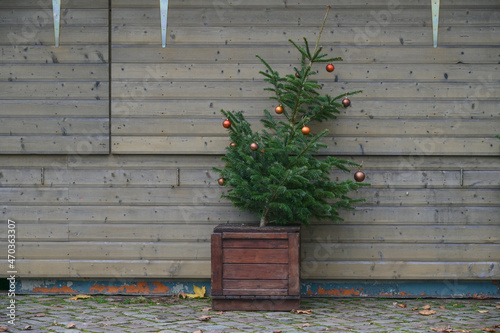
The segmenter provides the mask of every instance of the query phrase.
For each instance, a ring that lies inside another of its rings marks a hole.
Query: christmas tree
[[[313,127],[314,123],[335,119],[341,108],[349,107],[351,102],[347,97],[361,91],[343,93],[335,97],[320,93],[322,87],[314,77],[317,73],[314,65],[328,63],[325,69],[329,72],[334,71],[334,66],[331,62],[343,60],[339,58],[329,58],[319,45],[321,35],[328,13],[328,9],[313,51],[305,37],[303,47],[289,39],[302,58],[300,67],[295,67],[293,73],[282,76],[263,59],[257,56],[268,70],[260,72],[271,86],[263,90],[274,92],[271,99],[276,100],[275,117],[268,110],[264,110],[263,129],[259,131],[253,131],[242,111],[221,111],[226,118],[222,125],[228,129],[231,142],[223,159],[225,165],[224,169],[215,168],[220,174],[219,184],[231,188],[223,197],[229,199],[237,208],[256,214],[260,219],[260,225],[264,226],[270,223],[280,225],[298,223],[308,225],[312,218],[339,221],[339,210],[343,208],[352,208],[352,204],[362,199],[353,199],[348,196],[349,192],[358,189],[364,179],[364,173],[359,170],[355,176],[356,182],[350,180],[335,182],[330,178],[330,171],[338,169],[349,173],[349,167],[360,166],[351,161],[330,156],[321,158],[317,153],[328,146],[320,141],[328,133],[327,129],[313,135],[309,126]]]

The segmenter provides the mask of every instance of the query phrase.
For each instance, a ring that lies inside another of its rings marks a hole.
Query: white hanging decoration
[[[167,47],[166,46],[167,25],[167,20],[168,4],[168,0],[160,0],[160,4],[161,22],[162,45],[163,48]]]
[[[434,48],[438,47],[437,46],[438,36],[439,16],[440,0],[431,0],[432,8],[432,14],[433,34],[433,38]]]
[[[61,1],[59,0],[52,0],[53,14],[54,26],[55,46],[58,47],[59,45],[60,25],[60,11]]]

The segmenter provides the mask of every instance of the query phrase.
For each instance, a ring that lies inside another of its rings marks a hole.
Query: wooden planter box
[[[218,225],[211,236],[212,274],[211,284],[212,306],[213,310],[246,310],[289,311],[293,309],[299,309],[300,303],[300,227],[267,227],[232,225]]]

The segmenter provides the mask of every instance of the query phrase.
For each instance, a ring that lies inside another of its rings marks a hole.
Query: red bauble
[[[218,180],[218,184],[221,186],[223,186],[225,182],[224,178],[219,178]]]
[[[308,135],[310,132],[310,128],[306,126],[304,126],[301,130],[304,135]]]
[[[277,105],[279,106],[276,106],[275,111],[278,115],[279,114],[283,113],[284,110],[282,106],[281,105]]]
[[[251,143],[250,145],[250,149],[254,151],[258,149],[258,145],[255,143]]]
[[[230,146],[235,147],[236,145],[236,143],[232,142],[230,145]]]
[[[342,103],[344,107],[349,107],[351,104],[351,102],[347,97],[343,99]]]
[[[329,72],[333,72],[335,68],[333,64],[329,64],[326,66],[326,70]]]
[[[364,172],[359,170],[360,171],[358,171],[354,174],[354,178],[357,182],[361,182],[364,181],[365,177],[365,173]]]
[[[227,120],[223,121],[223,127],[225,128],[229,128],[231,126],[231,122],[230,121],[226,119]]]

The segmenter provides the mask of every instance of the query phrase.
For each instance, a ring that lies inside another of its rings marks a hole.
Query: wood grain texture
[[[211,275],[210,244],[212,229],[223,222],[256,222],[256,217],[237,210],[219,196],[229,189],[217,185],[218,174],[211,169],[222,166],[220,158],[229,142],[219,110],[243,110],[256,129],[263,109],[274,110],[273,100],[268,100],[259,71],[265,69],[255,55],[259,54],[284,75],[301,61],[288,39],[315,41],[326,3],[321,0],[301,1],[261,0],[235,3],[198,0],[169,2],[167,48],[161,48],[158,0],[113,0],[109,22],[108,1],[63,1],[61,45],[55,48],[50,0],[0,1],[0,216],[16,220],[20,277],[25,278],[140,278],[209,279]],[[343,58],[332,74],[317,68],[324,92],[333,95],[360,88],[364,93],[352,96],[352,107],[340,110],[338,120],[310,126],[315,133],[327,127],[329,148],[322,154],[349,158],[362,164],[370,186],[351,195],[367,199],[353,210],[340,212],[344,221],[338,224],[316,221],[302,231],[302,279],[407,279],[420,280],[465,279],[500,279],[498,268],[500,245],[498,218],[500,211],[500,141],[494,137],[499,127],[499,6],[497,0],[441,0],[439,48],[433,48],[429,1],[415,1],[389,4],[386,0],[363,1],[339,0],[334,4],[321,41],[326,53]],[[352,173],[331,172],[332,179],[352,180]],[[265,282],[274,289],[284,289],[284,279]],[[226,248],[248,247],[248,240],[235,245],[228,238]],[[263,246],[285,249],[277,239]],[[0,277],[7,272],[6,261],[0,261]],[[0,253],[7,253],[7,242],[0,241]],[[230,290],[242,289],[228,279]],[[6,223],[0,223],[0,234],[6,234]]]

